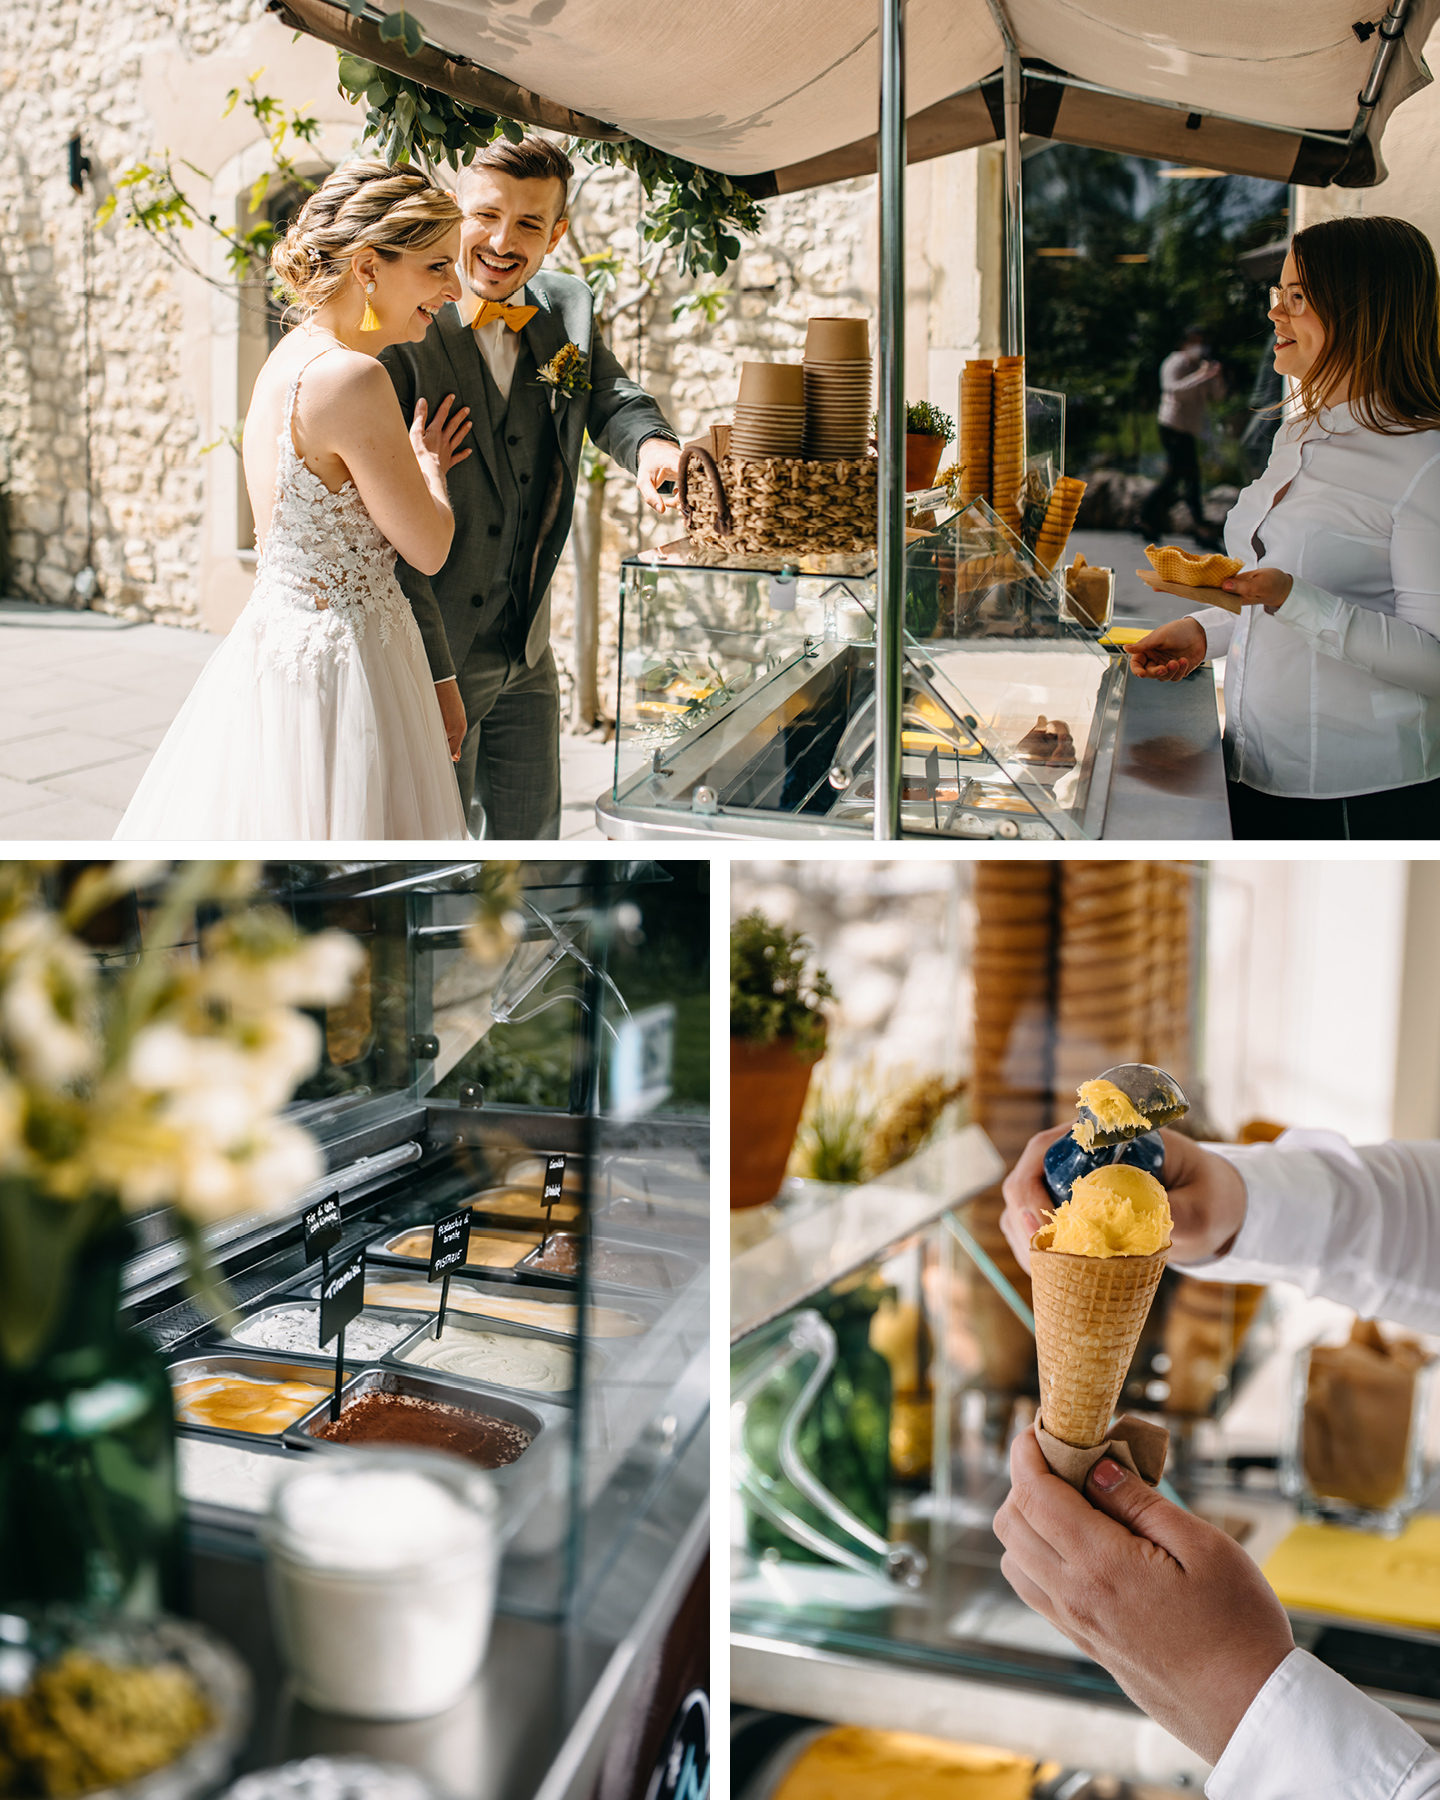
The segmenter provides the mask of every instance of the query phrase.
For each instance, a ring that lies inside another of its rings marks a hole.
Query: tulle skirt
[[[420,633],[407,609],[386,642],[377,628],[355,633],[340,616],[279,606],[257,593],[203,671],[152,760],[114,836],[130,840],[459,840],[469,834]]]

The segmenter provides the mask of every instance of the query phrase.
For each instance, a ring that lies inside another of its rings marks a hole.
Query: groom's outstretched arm
[[[632,475],[636,474],[640,446],[646,438],[660,434],[678,443],[679,437],[654,399],[628,375],[598,332],[593,340],[590,371],[591,387],[585,425],[592,442]]]
[[[421,634],[433,682],[438,683],[455,679],[456,675],[438,602],[430,578],[415,569],[402,558],[397,557],[396,568],[397,579],[410,604]],[[411,425],[416,398],[413,363],[388,349],[380,359],[394,385],[407,428]]]

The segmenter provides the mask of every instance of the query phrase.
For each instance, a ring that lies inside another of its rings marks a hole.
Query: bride
[[[464,409],[449,418],[449,398],[429,421],[421,401],[409,434],[378,351],[391,344],[422,339],[439,307],[458,298],[459,209],[451,196],[416,170],[362,159],[337,169],[311,196],[272,254],[272,266],[301,311],[301,321],[272,352],[257,380],[245,425],[243,461],[259,549],[252,595],[229,635],[211,657],[149,766],[115,835],[127,839],[462,839],[468,835],[453,768],[466,726],[456,683],[433,684],[418,625],[393,573],[397,552],[426,575],[442,568],[455,530],[444,479],[449,468],[472,453],[457,447],[470,428]]]

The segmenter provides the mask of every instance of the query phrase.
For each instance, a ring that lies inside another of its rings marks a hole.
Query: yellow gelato
[[[1137,1135],[1149,1129],[1148,1121],[1133,1105],[1126,1094],[1115,1084],[1102,1078],[1083,1083],[1077,1091],[1077,1103],[1094,1115],[1094,1119],[1084,1118],[1078,1121],[1072,1130],[1072,1138],[1083,1149],[1092,1148],[1097,1128],[1103,1132],[1128,1131]]]
[[[1056,1252],[1098,1258],[1151,1255],[1169,1245],[1172,1221],[1166,1191],[1159,1181],[1145,1171],[1126,1164],[1112,1164],[1097,1169],[1073,1182],[1069,1201],[1049,1216],[1053,1224],[1041,1229],[1050,1239],[1040,1247]]]
[[[1034,1759],[1003,1750],[976,1747],[902,1732],[840,1726],[819,1737],[797,1759],[776,1789],[775,1800],[1027,1800],[1037,1780],[1059,1772],[1052,1763],[1037,1768]]]

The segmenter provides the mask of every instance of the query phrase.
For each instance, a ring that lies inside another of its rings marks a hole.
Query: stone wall
[[[87,237],[87,223],[123,168],[167,148],[212,173],[257,134],[243,112],[221,121],[226,91],[273,58],[265,86],[298,104],[319,94],[322,117],[349,112],[333,95],[333,52],[322,52],[328,79],[316,86],[316,46],[290,49],[290,33],[263,14],[263,0],[174,0],[162,11],[140,0],[40,0],[0,14],[0,470],[10,494],[12,585],[24,598],[78,605],[74,578],[89,563],[100,578],[94,608],[173,623],[199,624],[210,546],[204,526],[212,469],[201,449],[234,422],[211,417],[208,347],[215,290],[181,269],[141,232],[115,221]],[[67,143],[78,132],[93,169],[83,196],[69,187]],[[185,248],[208,275],[214,252],[203,229],[185,234]],[[206,181],[184,173],[201,205],[216,204]]]

